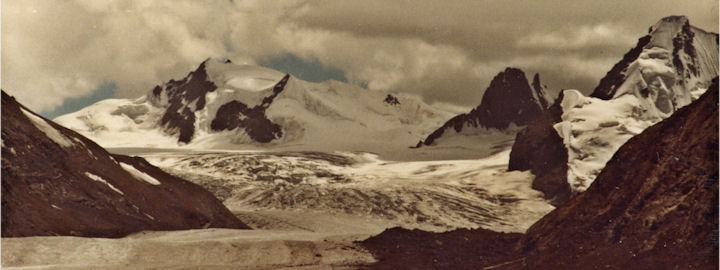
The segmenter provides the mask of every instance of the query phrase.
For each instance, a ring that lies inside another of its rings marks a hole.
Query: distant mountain
[[[518,133],[511,154],[509,170],[531,170],[536,176],[534,186],[558,203],[568,198],[573,194],[584,191],[592,182],[618,148],[630,138],[640,133],[646,128],[668,117],[676,110],[690,103],[703,93],[718,74],[718,35],[691,26],[685,17],[674,16],[662,19],[650,29],[650,33],[641,39],[636,47],[630,50],[619,63],[614,66],[590,97],[586,97],[576,90],[565,90],[556,102],[556,106],[547,112],[542,121],[534,122]],[[561,148],[566,149],[567,154],[558,154]]]
[[[377,269],[612,269],[718,269],[718,87],[716,79],[701,98],[629,140],[621,147],[586,191],[563,204],[531,226],[524,235],[503,233],[486,230],[461,230],[439,233],[394,228],[361,242],[379,260],[373,267]]]
[[[208,228],[230,228],[243,229],[249,228],[240,221],[217,199],[209,192],[194,184],[170,175],[151,165],[141,158],[110,154],[92,141],[77,133],[45,119],[30,111],[2,91],[2,237],[65,235],[69,236],[120,237],[143,230],[174,230]]]
[[[540,83],[539,75],[535,75],[532,88],[529,84],[524,72],[519,69],[509,67],[495,76],[484,93],[480,104],[468,113],[458,115],[452,118],[433,132],[416,146],[435,144],[439,139],[448,137],[460,133],[471,133],[477,129],[494,129],[503,130],[513,126],[523,126],[529,124],[543,113],[548,105],[544,90],[545,86]]]
[[[407,142],[416,140],[450,117],[450,113],[432,108],[416,97],[405,95],[390,95],[335,81],[316,83],[306,82],[274,70],[256,66],[238,65],[231,62],[208,59],[181,80],[172,80],[151,90],[148,94],[136,100],[111,99],[102,101],[74,113],[58,117],[57,122],[96,140],[105,147],[185,147],[237,149],[239,145],[264,147],[283,147],[288,146],[338,150],[366,150],[383,149],[390,145],[407,146]]]

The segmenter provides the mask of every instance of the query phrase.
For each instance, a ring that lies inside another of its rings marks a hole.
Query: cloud
[[[627,33],[624,28],[618,25],[608,24],[599,24],[597,25],[583,25],[570,29],[565,29],[561,31],[537,32],[518,39],[516,45],[521,48],[537,48],[551,50],[575,50],[590,47],[596,47],[600,45],[607,46],[624,46],[638,38],[638,33]]]
[[[479,102],[481,95],[480,83],[482,75],[477,67],[482,65],[471,61],[467,52],[456,47],[444,45],[434,45],[421,40],[410,38],[376,38],[345,33],[338,33],[326,30],[289,27],[278,29],[287,39],[286,49],[299,56],[317,59],[326,65],[334,66],[346,72],[346,77],[352,82],[365,85],[372,90],[394,90],[422,95],[429,102],[435,101],[456,102],[460,99],[473,99],[472,103]],[[491,74],[501,69],[503,65],[493,65]]]
[[[112,82],[105,81],[95,89],[93,89],[91,93],[87,95],[76,97],[66,98],[61,105],[50,111],[41,111],[40,113],[48,119],[53,119],[64,114],[71,113],[105,99],[111,98],[115,95],[116,85]]]
[[[89,94],[106,80],[116,82],[118,97],[136,97],[149,91],[154,85],[185,75],[207,57],[231,58],[236,63],[266,63],[267,59],[284,55],[297,55],[299,62],[316,62],[330,70],[340,70],[350,82],[366,86],[372,90],[387,90],[418,94],[429,102],[445,103],[463,107],[477,105],[491,78],[507,66],[517,66],[530,74],[538,72],[552,89],[573,87],[588,91],[657,20],[670,14],[687,14],[691,23],[707,30],[717,31],[717,1],[703,0],[690,5],[668,0],[579,2],[572,0],[542,1],[381,1],[377,0],[357,1],[302,0],[284,1],[238,0],[234,1],[190,0],[163,1],[137,0],[98,1],[86,0],[7,0],[2,7],[2,87],[35,110],[47,111],[61,105],[65,99]]]
[[[261,14],[249,16],[237,6],[229,2],[173,1],[114,1],[110,2],[90,1],[4,1],[2,12],[2,68],[2,87],[13,94],[30,107],[39,111],[48,110],[60,105],[64,99],[88,93],[105,81],[117,82],[119,96],[133,97],[143,94],[155,85],[171,78],[182,76],[208,57],[232,57],[236,62],[254,63],[252,56],[273,53],[273,39],[253,32],[251,26],[261,20]],[[248,35],[263,39],[262,45],[249,40]]]
[[[283,53],[284,54],[274,55],[266,59],[261,60],[259,65],[268,67],[285,73],[289,73],[298,78],[306,81],[315,82],[321,82],[329,80],[335,80],[343,82],[348,82],[344,71],[323,65],[316,59],[306,59],[300,58],[293,54]]]

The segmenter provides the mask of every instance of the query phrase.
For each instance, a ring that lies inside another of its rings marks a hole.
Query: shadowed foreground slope
[[[141,158],[110,154],[92,141],[77,133],[58,125],[31,112],[3,91],[2,96],[2,237],[42,236],[59,235],[99,237],[120,237],[142,230],[173,230],[207,228],[249,228],[241,222],[210,193],[196,185],[168,174],[151,165]]]

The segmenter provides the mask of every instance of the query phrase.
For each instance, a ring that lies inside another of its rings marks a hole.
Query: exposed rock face
[[[717,74],[718,52],[717,34],[706,32],[690,25],[686,17],[672,16],[663,19],[649,29],[649,34],[639,40],[637,46],[629,51],[606,75],[592,94],[593,98],[581,97],[579,101],[573,102],[567,97],[556,100],[556,104],[565,103],[578,103],[564,109],[556,106],[541,117],[542,121],[535,121],[518,134],[510,159],[509,170],[530,170],[537,176],[532,186],[542,191],[557,204],[570,197],[565,194],[569,184],[571,194],[584,191],[595,178],[611,155],[628,139],[650,125],[670,116],[673,112],[697,98],[698,89],[706,88]],[[601,119],[594,110],[604,112],[607,117],[618,121],[599,122],[597,126],[590,126]],[[568,152],[561,155],[561,148]]]
[[[424,140],[419,142],[415,147],[417,148],[423,145],[433,145],[435,141],[443,135],[445,131],[452,128],[456,132],[462,131],[463,127],[466,123],[468,118],[468,114],[461,114],[454,117],[449,120],[441,127],[434,131]]]
[[[216,131],[227,130],[232,130],[238,128],[244,129],[251,138],[257,142],[266,143],[282,136],[282,131],[280,126],[267,118],[265,112],[277,95],[283,91],[290,75],[285,75],[273,88],[273,94],[262,99],[262,103],[250,108],[245,104],[239,101],[234,100],[223,105],[219,108],[214,119],[211,123],[211,129]]]
[[[217,87],[213,82],[209,81],[206,69],[207,59],[194,71],[189,73],[183,80],[177,81],[171,80],[161,87],[157,85],[152,91],[151,101],[156,105],[166,107],[165,112],[161,120],[161,124],[165,129],[167,133],[180,135],[177,141],[187,143],[191,141],[195,131],[195,112],[204,109],[206,101],[205,97],[208,92],[214,91]]]
[[[400,103],[398,99],[394,96],[390,94],[387,94],[386,98],[384,100],[385,103],[391,105],[400,105]]]
[[[540,100],[544,100],[545,96],[537,97],[541,93],[536,92],[531,88],[523,71],[515,68],[509,68],[494,77],[483,96],[480,106],[476,108],[475,113],[471,112],[471,116],[477,115],[476,120],[479,125],[490,128],[502,129],[507,128],[512,122],[520,126],[528,124],[539,116],[545,109]]]
[[[718,88],[716,79],[709,91],[696,102],[679,110],[669,118],[647,129],[641,134],[634,137],[618,150],[590,188],[543,218],[528,230],[525,246],[530,250],[527,261],[529,268],[538,267],[557,269],[569,269],[592,265],[610,265],[618,269],[716,269],[718,265]]]
[[[547,86],[541,83],[539,75],[539,73],[536,73],[533,78],[532,86],[535,93],[538,97],[538,101],[540,102],[542,108],[545,109],[549,107],[550,106],[548,103],[546,92]]]
[[[508,170],[530,170],[536,177],[533,181],[533,188],[543,192],[546,199],[550,200],[556,206],[570,198],[571,190],[567,180],[568,160],[568,153],[561,138],[553,127],[554,124],[561,121],[562,109],[559,102],[563,99],[563,92],[561,91],[558,98],[552,106],[536,120],[518,133],[510,154]]]
[[[196,185],[165,173],[141,158],[110,154],[92,141],[75,132],[35,115],[2,91],[2,237],[62,235],[97,237],[120,237],[142,230],[173,230],[207,228],[249,228],[241,222],[210,193]]]
[[[399,229],[392,229],[362,242],[379,260],[376,267],[382,269],[402,268],[409,269],[481,269],[579,269],[596,268],[619,269],[718,269],[718,87],[716,79],[708,91],[696,102],[679,110],[669,118],[649,128],[631,139],[619,149],[590,188],[562,205],[533,225],[523,237],[480,230],[474,231],[460,230],[437,234]]]
[[[546,97],[541,87],[531,88],[523,71],[518,68],[508,68],[494,77],[484,94],[480,105],[467,114],[460,114],[450,119],[441,127],[433,132],[424,140],[423,144],[431,145],[449,129],[460,133],[464,127],[475,128],[481,127],[483,128],[506,129],[512,124],[519,126],[527,125],[540,116],[547,106]],[[541,85],[539,81],[539,76],[536,75],[537,85]]]

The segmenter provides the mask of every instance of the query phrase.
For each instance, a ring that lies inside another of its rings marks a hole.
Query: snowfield
[[[578,90],[566,90],[561,104],[563,109],[562,122],[557,123],[554,127],[560,136],[568,150],[568,181],[572,189],[577,192],[581,192],[587,189],[620,146],[632,137],[640,133],[645,129],[663,119],[655,114],[656,110],[648,110],[638,98],[632,95],[626,95],[610,100],[604,100],[583,96]]]

